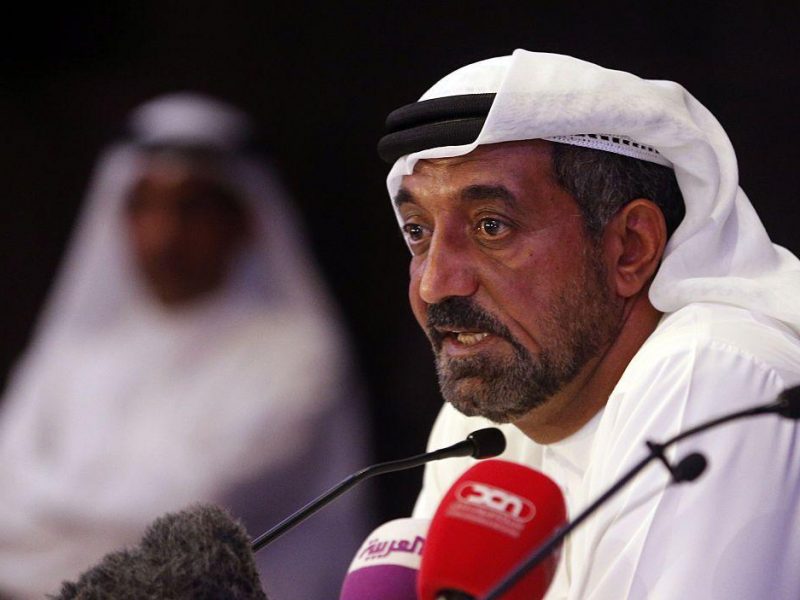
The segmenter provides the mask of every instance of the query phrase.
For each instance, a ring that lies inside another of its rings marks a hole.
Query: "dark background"
[[[739,156],[741,182],[777,242],[797,252],[798,189],[796,109],[799,101],[796,37],[799,9],[697,2],[645,2],[625,4],[545,1],[344,3],[314,10],[300,2],[274,5],[268,2],[162,2],[146,1],[89,6],[72,3],[45,9],[40,4],[18,5],[14,14],[6,13],[0,39],[0,165],[3,173],[0,266],[4,281],[0,373],[4,375],[24,345],[57,266],[98,153],[112,139],[129,110],[152,97],[169,91],[192,90],[212,94],[248,111],[262,127],[272,155],[305,218],[319,261],[347,319],[368,387],[375,459],[385,460],[420,451],[439,404],[429,350],[406,305],[407,257],[383,188],[387,168],[374,153],[386,113],[415,99],[435,80],[461,65],[521,48],[567,54],[648,77],[678,80],[713,111],[730,135]],[[420,473],[387,476],[376,486],[380,500],[378,521],[407,514],[417,490]]]

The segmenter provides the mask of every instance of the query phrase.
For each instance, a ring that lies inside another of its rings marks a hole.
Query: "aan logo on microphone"
[[[515,538],[519,536],[528,522],[532,520],[536,513],[536,506],[528,499],[498,487],[472,481],[468,481],[461,484],[455,492],[455,501],[448,508],[446,515],[491,528]]]

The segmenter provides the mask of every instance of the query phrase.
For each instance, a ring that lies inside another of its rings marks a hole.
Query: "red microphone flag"
[[[442,500],[432,520],[422,558],[418,582],[419,600],[438,600],[449,592],[481,597],[489,591],[515,566],[548,538],[555,530],[566,522],[566,509],[563,496],[557,484],[543,474],[518,464],[501,460],[485,460],[468,469],[452,486]],[[559,555],[556,551],[504,596],[505,600],[536,600],[544,596],[554,576]]]

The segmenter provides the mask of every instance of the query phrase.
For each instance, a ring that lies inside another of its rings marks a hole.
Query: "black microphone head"
[[[796,420],[800,419],[800,386],[796,386],[785,390],[778,396],[776,410],[775,412],[783,417]]]
[[[170,598],[176,600],[202,599],[207,600],[222,598],[233,600],[267,600],[261,587],[250,547],[249,538],[244,528],[222,509],[213,505],[197,505],[184,511],[163,516],[149,526],[139,546],[106,555],[99,564],[82,574],[76,583],[65,582],[56,600],[88,600],[98,598]]]
[[[673,478],[676,483],[685,482],[691,482],[697,479],[705,471],[707,464],[707,460],[703,454],[695,452],[683,458],[673,469]]]
[[[506,449],[506,440],[504,435],[500,429],[496,428],[486,428],[477,430],[468,435],[467,440],[472,443],[473,449],[471,456],[477,459],[491,458],[499,455]]]

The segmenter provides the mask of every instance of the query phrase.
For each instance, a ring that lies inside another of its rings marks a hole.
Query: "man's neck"
[[[537,443],[546,444],[557,442],[568,437],[579,430],[603,408],[630,361],[655,329],[662,315],[649,301],[646,288],[626,304],[618,336],[594,358],[590,360],[573,380],[543,405],[531,411],[514,423],[520,430]]]

